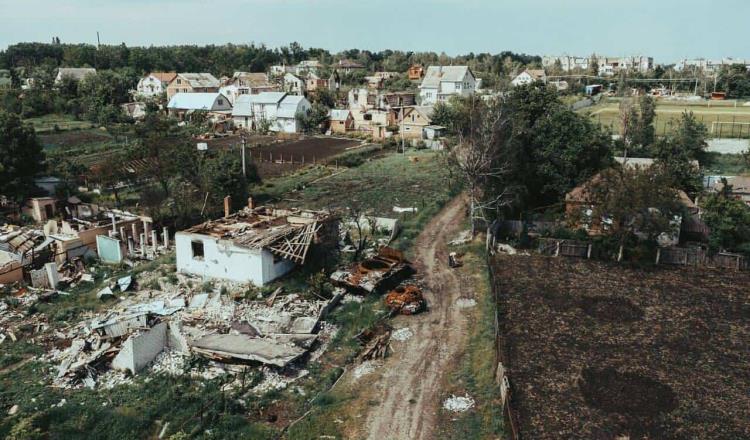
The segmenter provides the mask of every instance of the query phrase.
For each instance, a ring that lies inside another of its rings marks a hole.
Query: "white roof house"
[[[468,66],[430,66],[427,70],[424,78],[420,86],[420,97],[423,105],[429,105],[446,101],[452,96],[469,96],[475,93],[477,83],[477,79]]]
[[[242,95],[237,98],[232,114],[235,125],[249,130],[257,128],[262,121],[270,122],[270,130],[291,133],[298,132],[296,117],[298,113],[308,112],[311,108],[309,101],[303,96],[292,95],[282,92],[265,92],[255,95]]]
[[[213,112],[228,111],[232,110],[232,106],[228,99],[223,95],[219,93],[177,93],[170,100],[167,107],[170,111],[202,111]]]
[[[346,109],[332,109],[330,115],[330,119],[333,121],[345,121],[349,118],[351,113],[350,110]]]

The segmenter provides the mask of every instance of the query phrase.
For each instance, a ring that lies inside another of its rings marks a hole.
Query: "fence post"
[[[560,252],[561,244],[561,242],[557,240],[556,245],[555,257],[558,257]]]
[[[659,264],[660,258],[661,248],[657,248],[657,251],[655,263],[657,265]]]
[[[587,247],[587,259],[590,259],[591,257],[592,249],[592,245],[590,242]]]

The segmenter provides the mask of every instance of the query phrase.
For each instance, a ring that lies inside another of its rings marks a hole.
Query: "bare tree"
[[[500,190],[493,184],[501,181],[502,176],[506,174],[509,168],[508,163],[502,160],[503,143],[508,141],[510,134],[510,119],[507,115],[501,99],[488,103],[473,101],[471,106],[470,127],[468,135],[460,135],[458,144],[452,151],[453,160],[467,185],[470,202],[470,214],[472,235],[476,233],[476,229],[479,222],[487,222],[487,214],[511,203],[510,192],[504,185]]]

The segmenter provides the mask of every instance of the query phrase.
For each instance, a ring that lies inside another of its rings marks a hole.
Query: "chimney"
[[[253,210],[255,207],[254,201],[252,197],[249,197],[248,200],[248,208],[251,210]]]
[[[226,196],[224,199],[224,217],[229,217],[229,216],[231,212],[231,196]]]

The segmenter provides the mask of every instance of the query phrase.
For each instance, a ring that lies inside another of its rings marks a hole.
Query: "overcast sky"
[[[262,43],[274,47],[296,41],[306,47],[320,47],[335,51],[348,48],[378,50],[387,48],[411,51],[443,51],[450,55],[472,52],[499,52],[505,50],[535,54],[563,54],[587,55],[593,52],[612,56],[646,54],[654,57],[657,63],[673,62],[684,57],[750,57],[749,30],[750,0],[437,0],[218,0],[0,0],[0,48],[22,41],[48,42],[56,35],[65,43],[96,43],[96,31],[100,31],[102,43],[137,45],[251,43]]]

